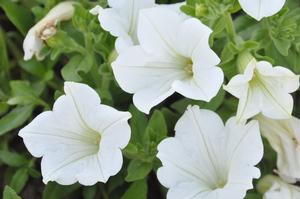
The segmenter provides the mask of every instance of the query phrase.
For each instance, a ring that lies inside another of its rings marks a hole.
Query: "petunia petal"
[[[250,0],[252,1],[246,0],[239,0],[239,2],[243,10],[252,17],[256,19],[257,20],[261,20],[262,18],[271,16],[275,14],[281,10],[284,5],[286,0],[273,0],[271,4],[269,0]]]
[[[300,188],[297,186],[289,184],[285,182],[279,178],[271,175],[268,175],[259,181],[258,186],[259,189],[261,189],[261,192],[264,192],[263,198],[266,199],[292,199],[296,199],[300,198]]]
[[[260,173],[259,169],[253,166],[259,163],[263,156],[263,145],[259,130],[258,121],[252,121],[245,125],[240,123],[237,123],[236,118],[232,118],[227,121],[225,126],[228,134],[227,138],[225,142],[228,156],[229,166],[230,169],[228,178],[229,184],[238,185],[242,186],[245,190],[253,188],[252,181],[253,178],[260,178]]]
[[[129,25],[125,18],[119,15],[118,11],[115,9],[111,8],[107,8],[100,11],[98,18],[101,26],[103,29],[110,32],[110,34],[116,37],[128,37],[128,31]]]
[[[241,94],[238,106],[237,115],[237,121],[242,122],[246,121],[247,119],[252,117],[256,115],[260,112],[261,108],[261,102],[263,97],[261,92],[260,91],[260,90],[255,87],[250,87],[249,85],[248,89],[241,93]]]
[[[174,34],[177,30],[179,24],[185,19],[172,10],[160,7],[155,8],[151,8],[140,11],[140,16],[138,26],[138,37],[141,47],[149,53],[156,55],[163,56],[171,56],[178,57],[178,53],[175,48],[174,41],[176,41],[175,34]]]
[[[176,49],[182,56],[191,58],[194,64],[200,67],[216,66],[220,61],[219,57],[212,51],[208,43],[210,34],[212,33],[212,30],[207,26],[203,24],[199,20],[194,18],[190,18],[181,23],[176,35]]]
[[[260,81],[260,89],[259,91],[263,97],[261,99],[261,111],[264,115],[274,119],[286,119],[291,117],[291,115],[293,108],[293,99],[291,95],[286,92],[285,92],[274,84],[274,81],[270,81],[269,79],[261,78]]]
[[[216,96],[219,90],[222,85],[224,77],[223,72],[219,67],[209,67],[203,68],[194,66],[194,72],[193,77],[175,81],[172,86],[175,91],[185,96],[186,97],[197,100],[209,101],[214,97]]]
[[[286,181],[290,183],[295,183],[300,177],[300,149],[299,144],[300,138],[300,120],[294,117],[290,119],[282,120],[276,120],[270,119],[261,115],[255,117],[258,119],[260,126],[262,135],[267,139],[270,144],[277,154],[277,162],[278,174]]]
[[[112,63],[113,70],[115,77],[121,88],[125,91],[130,93],[134,93],[134,103],[142,112],[148,113],[152,107],[156,105],[161,102],[169,96],[174,93],[173,88],[172,90],[171,86],[174,80],[179,79],[185,75],[184,71],[181,68],[180,62],[171,57],[158,57],[148,54],[140,47],[136,46],[130,48],[125,52],[120,54],[116,61]]]
[[[256,67],[260,75],[262,75],[264,80],[267,81],[279,89],[284,89],[286,92],[291,93],[296,91],[299,87],[299,75],[295,75],[293,72],[286,68],[278,66],[274,67],[272,67],[272,65],[268,62],[262,61],[257,63],[257,67]]]
[[[128,42],[138,44],[137,37],[137,26],[139,15],[139,11],[144,8],[150,8],[155,6],[155,0],[109,0],[108,3],[111,8],[102,9],[99,13],[99,21],[103,29],[110,32],[113,36],[118,37],[125,38],[125,39],[129,38],[133,42]]]

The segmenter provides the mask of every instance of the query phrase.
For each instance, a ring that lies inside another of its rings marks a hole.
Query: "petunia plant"
[[[300,199],[300,109],[299,96],[300,54],[300,0],[72,0],[0,0],[0,192],[3,199],[175,199]]]

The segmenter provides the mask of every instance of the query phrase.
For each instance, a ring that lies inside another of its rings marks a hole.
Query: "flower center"
[[[94,144],[99,146],[100,145],[101,137],[101,136],[98,132],[96,136],[95,134],[95,138],[93,142]]]
[[[193,74],[193,61],[190,59],[188,59],[186,64],[184,68],[184,69],[188,75],[192,76]]]

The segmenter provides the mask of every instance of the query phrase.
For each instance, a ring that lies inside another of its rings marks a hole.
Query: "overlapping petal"
[[[130,128],[127,121],[131,116],[129,112],[120,112],[110,107],[100,104],[100,99],[96,92],[86,85],[72,82],[65,82],[65,91],[66,95],[59,97],[55,103],[52,111],[48,111],[40,114],[29,124],[20,131],[19,135],[22,137],[27,148],[32,155],[36,157],[42,157],[41,168],[44,182],[55,181],[64,185],[72,184],[78,182],[84,185],[92,185],[98,182],[106,182],[110,176],[115,175],[120,169],[122,165],[122,157],[120,149],[124,148],[130,140]]]
[[[148,113],[151,108],[161,102],[176,91],[185,96],[193,99],[209,101],[217,94],[223,81],[223,73],[221,69],[216,67],[220,60],[216,54],[209,47],[208,41],[211,30],[206,26],[196,19],[187,18],[169,9],[160,7],[145,9],[140,12],[140,19],[138,29],[138,37],[140,45],[132,47],[121,53],[117,59],[113,64],[113,70],[117,81],[122,89],[134,95],[133,99],[136,106],[142,111]]]
[[[242,199],[245,195],[247,190],[252,188],[252,179],[260,176],[259,170],[254,166],[260,161],[263,155],[263,147],[257,122],[253,121],[246,125],[242,124],[237,124],[235,118],[230,119],[225,126],[219,116],[211,111],[198,109],[200,107],[194,106],[189,108],[179,120],[176,125],[175,130],[175,137],[165,139],[159,144],[157,157],[160,159],[163,165],[158,171],[157,175],[159,180],[165,187],[169,188],[167,198],[215,199],[230,198]]]
[[[269,0],[250,0],[252,1],[246,0],[239,0],[239,2],[243,10],[249,15],[259,21],[260,20],[265,17],[268,17],[273,15],[280,11],[284,5],[286,0],[273,0],[271,4]]]

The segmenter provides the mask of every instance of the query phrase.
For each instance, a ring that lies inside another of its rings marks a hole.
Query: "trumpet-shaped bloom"
[[[130,46],[138,44],[137,32],[137,28],[139,16],[140,9],[150,8],[158,6],[155,2],[155,0],[109,0],[108,3],[110,7],[104,9],[98,5],[90,11],[92,14],[97,15],[101,26],[104,30],[109,31],[111,35],[117,37],[116,44],[116,48],[118,52],[120,52]],[[161,6],[179,12],[179,7],[184,3],[175,3],[177,4],[160,5]]]
[[[22,129],[19,134],[23,139],[26,146],[30,153],[35,157],[42,157],[41,168],[44,182],[55,181],[61,184],[66,185],[72,184],[78,182],[84,185],[92,185],[98,182],[106,182],[110,176],[115,175],[121,168],[123,160],[121,150],[128,144],[130,137],[130,127],[127,121],[131,116],[129,112],[120,112],[108,106],[100,104],[100,98],[94,90],[85,84],[66,82],[64,88],[66,94],[58,98],[55,103],[52,111],[46,111],[37,116],[32,122]]]
[[[289,182],[294,183],[300,178],[300,120],[294,117],[290,119],[282,120],[274,120],[258,115],[257,119],[260,125],[262,136],[266,137],[272,147],[277,153],[277,166],[279,175],[284,179]]]
[[[293,107],[293,97],[289,94],[297,90],[299,86],[299,76],[287,69],[279,66],[274,67],[269,63],[265,61],[260,61],[258,62],[254,59],[252,59],[247,66],[243,74],[237,75],[231,79],[228,85],[224,86],[224,89],[239,99],[237,118],[240,121],[244,121],[260,113],[270,118],[277,119],[285,119],[290,118]]]
[[[300,188],[296,186],[288,184],[280,179],[280,178],[273,176],[266,176],[259,182],[259,186],[264,186],[261,188],[267,188],[267,189],[263,196],[263,199],[296,199],[300,198]]]
[[[268,17],[273,15],[280,11],[284,5],[286,0],[272,0],[270,3],[270,0],[239,0],[239,2],[243,10],[249,15],[259,21],[260,20],[265,17]]]
[[[175,137],[163,140],[158,146],[158,152],[157,156],[161,161],[163,166],[158,169],[157,175],[159,180],[165,187],[169,188],[167,198],[172,199],[230,199],[241,199],[245,197],[247,190],[253,188],[252,182],[253,178],[257,178],[261,175],[259,169],[254,166],[260,161],[263,155],[263,146],[259,131],[258,122],[252,121],[246,125],[242,124],[238,124],[234,118],[229,119],[225,126],[219,116],[213,112],[208,110],[200,109],[196,106],[188,108],[184,115],[180,118],[175,127]]]
[[[175,91],[189,98],[199,100],[210,101],[218,92],[223,81],[223,73],[221,69],[215,66],[220,62],[218,57],[210,48],[208,42],[211,33],[211,29],[203,24],[199,20],[192,18],[187,18],[172,10],[160,7],[155,8],[145,9],[140,12],[140,18],[138,28],[138,37],[140,44],[129,48],[120,54],[112,66],[115,77],[121,88],[126,92],[134,94],[133,101],[136,107],[143,112],[148,113],[152,107],[158,104],[175,92]]]
[[[44,46],[44,40],[45,40],[55,35],[56,31],[56,26],[60,21],[64,21],[68,20],[72,18],[74,12],[74,8],[73,6],[74,2],[70,1],[66,1],[68,2],[64,2],[60,3],[49,11],[49,13],[41,20],[29,30],[27,34],[23,43],[24,56],[24,60],[29,60],[35,55],[37,59],[42,60],[44,57],[40,55],[40,52]]]

